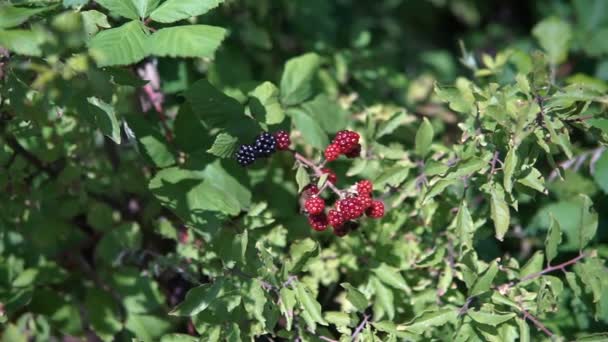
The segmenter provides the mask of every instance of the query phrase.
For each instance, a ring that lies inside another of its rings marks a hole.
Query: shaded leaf
[[[280,83],[281,101],[284,105],[289,106],[297,104],[302,102],[309,98],[312,94],[313,87],[312,80],[316,73],[320,65],[321,61],[319,56],[313,53],[310,53],[288,60],[285,66]]]
[[[545,242],[545,251],[547,258],[547,262],[550,263],[557,255],[558,247],[562,240],[562,235],[560,226],[558,222],[553,215],[550,215],[550,224]]]

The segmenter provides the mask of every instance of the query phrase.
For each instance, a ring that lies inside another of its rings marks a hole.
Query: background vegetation
[[[604,149],[608,131],[608,3],[604,0],[540,1],[394,0],[363,1],[345,0],[10,0],[0,5],[0,318],[3,341],[98,340],[137,341],[292,340],[304,341],[395,340],[503,341],[555,339],[605,341],[608,322],[608,209],[608,152]],[[363,220],[358,230],[342,238],[312,230],[300,208],[298,189],[316,177],[297,177],[292,153],[280,153],[245,170],[232,157],[235,148],[264,130],[287,129],[298,153],[317,163],[334,132],[347,128],[362,134],[363,157],[329,163],[338,175],[338,186],[344,188],[363,178],[372,180],[388,212],[382,220]]]

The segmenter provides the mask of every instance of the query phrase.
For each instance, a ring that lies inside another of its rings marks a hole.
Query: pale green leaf
[[[98,32],[100,27],[103,28],[109,28],[111,27],[105,14],[95,10],[91,10],[85,11],[80,12],[83,22],[84,29],[88,36],[92,36]]]
[[[204,284],[189,290],[183,302],[176,306],[169,314],[176,316],[193,316],[207,309],[212,302],[217,299],[224,284],[223,278],[211,284]]]
[[[186,25],[166,28],[161,29],[153,33],[149,38],[146,44],[148,54],[157,56],[213,58],[216,51],[226,36],[227,31],[220,27],[204,25]]]
[[[296,173],[296,180],[298,187],[298,192],[302,192],[303,189],[309,184],[310,184],[310,178],[308,173],[305,167],[301,166],[299,166]]]
[[[517,316],[515,313],[502,314],[494,313],[483,311],[479,311],[469,310],[467,313],[473,320],[479,323],[488,325],[495,326],[499,325]]]
[[[320,65],[321,61],[320,57],[312,52],[304,55],[293,58],[288,61],[285,66],[280,83],[281,101],[284,105],[289,106],[297,104],[302,102],[309,98],[312,94],[313,86],[312,81]]]
[[[96,97],[90,97],[86,99],[90,105],[90,109],[93,113],[98,127],[101,131],[103,133],[111,139],[117,144],[121,143],[120,125],[119,125],[113,106]]]
[[[390,321],[395,317],[395,312],[394,295],[392,290],[387,287],[376,277],[371,277],[371,283],[375,291],[375,299],[373,302],[374,308],[374,312],[378,315],[378,319],[382,318],[385,313]],[[377,313],[382,312],[382,315]]]
[[[504,188],[507,193],[511,193],[513,188],[513,174],[517,167],[518,162],[518,158],[516,148],[511,148],[508,152],[504,162],[503,173],[503,182]]]
[[[510,211],[507,203],[504,198],[504,193],[502,189],[496,186],[491,189],[491,216],[495,226],[495,236],[499,241],[503,240],[504,236],[508,230],[510,222]]]
[[[300,131],[307,143],[318,149],[324,149],[329,143],[326,133],[315,119],[303,110],[299,108],[293,108],[288,111],[297,130]]]
[[[541,271],[543,267],[544,255],[542,251],[537,251],[520,270],[520,278],[522,279],[526,277],[537,273]]]
[[[356,308],[360,311],[364,311],[369,305],[367,300],[364,294],[348,283],[343,283],[339,284],[346,290],[346,299]]]
[[[249,93],[250,98],[249,103],[249,107],[252,113],[258,120],[270,125],[279,124],[284,120],[285,114],[279,101],[279,90],[272,82],[264,82]]]
[[[207,151],[211,154],[221,158],[230,158],[233,154],[236,149],[236,144],[237,146],[238,139],[229,134],[225,133],[221,133],[217,135],[213,144]]]
[[[530,188],[545,194],[547,193],[545,186],[545,182],[544,178],[540,172],[536,168],[532,168],[528,170],[523,178],[520,178],[516,181],[519,183]]]
[[[202,15],[215,8],[225,0],[168,0],[164,2],[150,14],[150,18],[155,21],[165,23],[170,23],[196,16]]]
[[[134,4],[132,0],[95,0],[98,4],[104,7],[114,14],[122,16],[131,19],[139,19],[138,11]]]
[[[459,236],[461,244],[469,248],[473,248],[473,239],[475,231],[474,223],[468,209],[467,204],[464,200],[460,205],[456,219],[456,227],[457,235]]]
[[[323,318],[321,310],[321,306],[311,293],[305,286],[302,282],[297,281],[295,284],[295,292],[298,302],[301,306],[302,310],[307,313],[314,322],[323,325],[327,325],[327,322]]]
[[[561,229],[559,223],[554,216],[550,214],[550,224],[545,242],[545,251],[547,258],[547,262],[550,263],[557,255],[558,247],[562,240],[562,236]]]
[[[27,21],[30,17],[44,12],[52,9],[56,7],[56,5],[47,7],[29,8],[31,7],[20,7],[12,6],[7,4],[0,6],[0,29],[9,28],[15,27],[20,25]]]
[[[12,52],[23,55],[30,56],[39,56],[42,52],[40,47],[44,41],[44,37],[40,32],[27,30],[13,29],[15,30],[0,30],[0,45]]]
[[[313,240],[309,238],[304,239],[296,241],[291,246],[289,254],[289,259],[285,262],[285,266],[286,276],[290,274],[296,274],[302,270],[306,265],[310,259],[316,257],[319,253],[319,247],[317,243]]]
[[[418,129],[415,138],[415,149],[416,153],[422,157],[426,156],[430,148],[433,139],[434,131],[432,126],[428,119],[425,117],[422,123]]]
[[[123,26],[102,31],[98,33],[90,40],[89,45],[90,52],[98,66],[123,65],[134,64],[147,56],[146,47],[148,37],[144,31],[143,25],[140,21],[134,20],[122,25]]]
[[[378,279],[379,279],[384,283],[393,287],[397,289],[405,291],[407,293],[411,292],[411,291],[408,285],[398,269],[382,263],[379,267],[377,267],[372,270]]]
[[[593,177],[596,183],[597,183],[604,193],[608,194],[608,151],[604,151],[600,157],[595,164],[595,169],[593,173]],[[608,119],[607,122],[607,132],[608,130]]]
[[[534,37],[538,40],[540,45],[546,52],[550,63],[555,65],[563,62],[566,60],[572,37],[572,31],[569,23],[556,17],[550,17],[542,21],[535,26],[532,31]]]
[[[495,260],[490,263],[490,264],[486,270],[477,280],[472,287],[469,292],[469,296],[475,296],[490,290],[492,286],[494,278],[495,278],[498,272],[498,266]]]
[[[282,313],[286,320],[286,330],[290,331],[292,326],[293,318],[293,309],[296,303],[296,296],[294,291],[286,287],[282,287],[279,293],[280,303],[279,307]]]
[[[598,224],[598,215],[595,211],[593,207],[593,203],[589,197],[585,195],[579,195],[580,200],[581,199],[582,203],[579,226],[579,249],[583,249],[594,237],[597,230]]]
[[[451,308],[442,308],[444,309],[439,309],[425,312],[416,317],[414,320],[407,324],[398,325],[397,329],[400,331],[407,331],[412,332],[418,334],[422,334],[427,331],[437,326],[442,326],[449,322],[455,322],[457,317],[458,310]]]

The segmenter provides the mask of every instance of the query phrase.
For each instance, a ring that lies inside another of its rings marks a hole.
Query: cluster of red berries
[[[355,158],[360,156],[361,150],[361,146],[359,143],[359,134],[355,132],[346,130],[342,130],[337,133],[331,144],[326,147],[324,154],[327,161],[331,161],[335,160],[342,154],[349,158]]]
[[[257,136],[253,144],[246,144],[240,145],[235,155],[236,160],[240,165],[245,167],[250,165],[255,162],[259,158],[265,158],[270,156],[277,150],[287,150],[291,143],[288,132],[282,131],[278,131],[273,134],[266,132],[264,132]]]
[[[334,207],[325,212],[326,206],[325,200],[320,197],[319,189],[314,185],[309,185],[303,193],[305,199],[304,208],[308,215],[308,222],[314,230],[321,231],[325,230],[328,226],[332,226],[334,234],[341,237],[358,227],[356,220],[365,215],[372,218],[381,218],[384,214],[384,205],[382,201],[372,199],[373,185],[370,180],[362,180],[348,190],[340,191],[340,198],[335,202]],[[333,161],[343,154],[349,158],[354,158],[360,155],[361,149],[359,142],[359,134],[352,131],[344,130],[338,132],[332,142],[325,150],[325,157],[327,161]],[[323,168],[320,172],[328,174],[327,179],[329,183],[335,184],[337,180],[335,173],[328,168]]]
[[[304,207],[308,215],[308,222],[314,230],[321,231],[325,230],[330,224],[333,228],[334,234],[338,236],[344,236],[355,226],[353,221],[365,215],[372,218],[381,218],[384,214],[384,205],[382,201],[372,199],[372,182],[368,180],[362,180],[356,184],[356,193],[351,193],[340,199],[334,204],[334,208],[329,209],[325,214],[325,200],[319,196],[317,187],[313,185],[309,186],[306,190],[306,196],[311,196],[304,202]]]

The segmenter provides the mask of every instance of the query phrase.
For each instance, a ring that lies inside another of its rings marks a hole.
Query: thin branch
[[[503,294],[511,288],[519,284],[539,277],[543,275],[554,271],[559,270],[565,271],[565,268],[576,263],[588,255],[581,254],[576,257],[572,259],[557,265],[553,266],[549,266],[539,272],[533,273],[518,280],[514,281],[498,286],[497,288]]]
[[[369,315],[365,314],[363,319],[361,323],[359,324],[354,332],[351,337],[352,342],[353,341],[356,341],[358,336],[368,323]]]
[[[552,337],[554,334],[543,324],[537,318],[532,315],[525,309],[521,303],[520,302],[519,307],[519,308],[523,314],[524,320],[529,320],[540,330],[544,332],[547,336]]]
[[[297,152],[294,151],[294,156],[298,161],[312,169],[317,177],[322,177],[323,173],[320,167],[316,165],[311,161],[306,158]],[[337,188],[334,184],[328,181],[326,183],[329,188],[340,197],[344,196],[343,195],[342,191]]]

